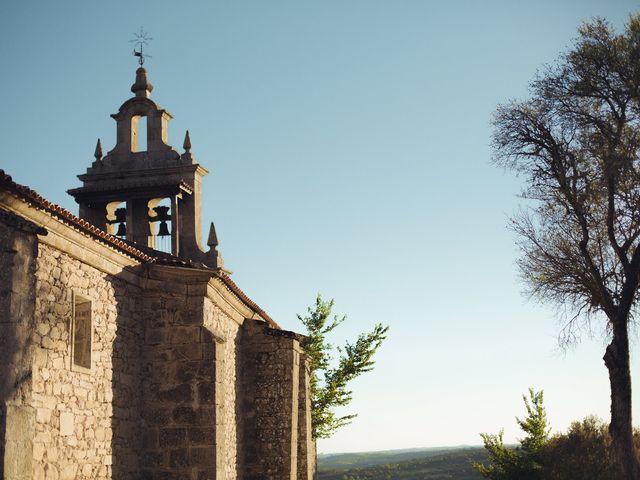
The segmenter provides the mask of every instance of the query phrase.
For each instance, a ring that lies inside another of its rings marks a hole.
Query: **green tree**
[[[631,16],[623,34],[616,34],[606,20],[596,19],[583,25],[572,49],[561,56],[556,64],[546,68],[531,84],[531,99],[521,102],[512,102],[498,108],[494,120],[494,150],[496,163],[526,177],[526,188],[523,195],[528,201],[525,209],[512,220],[512,226],[519,236],[522,255],[519,261],[520,270],[533,295],[544,301],[555,302],[564,313],[560,342],[579,339],[579,327],[595,319],[603,319],[606,327],[608,345],[603,358],[609,374],[611,395],[611,419],[609,428],[617,456],[627,480],[640,479],[640,467],[633,447],[631,407],[631,382],[629,352],[629,324],[636,314],[640,269],[640,16]]]
[[[358,415],[352,414],[337,417],[335,411],[336,407],[344,407],[352,401],[352,391],[347,388],[351,381],[362,374],[372,370],[374,365],[373,356],[386,337],[388,327],[378,323],[371,332],[359,335],[354,343],[347,342],[344,347],[337,347],[338,357],[335,367],[333,361],[334,348],[327,340],[326,336],[347,319],[345,315],[332,317],[331,313],[335,300],[325,301],[318,294],[314,308],[309,307],[307,316],[297,316],[306,328],[306,337],[302,343],[302,347],[309,358],[311,371],[310,382],[313,438],[328,438],[339,428],[350,423]]]
[[[516,418],[517,423],[526,435],[520,442],[520,446],[515,448],[505,445],[503,441],[503,430],[496,434],[480,434],[489,457],[489,464],[475,463],[474,467],[483,477],[493,480],[537,480],[542,479],[542,453],[550,432],[543,402],[543,391],[536,392],[529,388],[529,398],[523,396],[527,412],[527,416],[523,419]]]

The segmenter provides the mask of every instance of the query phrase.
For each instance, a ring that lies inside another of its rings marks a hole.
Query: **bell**
[[[160,224],[158,234],[156,235],[161,236],[169,236],[170,234],[170,230],[169,232],[168,226],[166,221],[162,221]]]
[[[117,237],[126,237],[126,224],[124,223],[120,223],[118,226],[118,228],[116,234]]]
[[[168,213],[170,209],[170,207],[166,206],[158,206],[153,208],[156,214],[155,221],[163,221],[170,220],[172,216]]]
[[[115,210],[115,221],[118,222],[126,222],[126,208],[119,208]]]

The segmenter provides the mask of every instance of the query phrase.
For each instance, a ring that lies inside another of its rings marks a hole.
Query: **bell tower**
[[[187,130],[181,154],[168,144],[168,125],[173,116],[149,98],[154,86],[148,81],[146,68],[137,68],[135,82],[130,89],[135,95],[123,103],[116,114],[111,115],[116,122],[117,133],[116,146],[103,157],[100,139],[96,145],[95,160],[84,174],[78,175],[83,187],[68,190],[80,207],[79,216],[101,229],[142,246],[165,251],[181,258],[203,263],[214,268],[222,268],[222,259],[217,250],[217,237],[212,222],[206,251],[201,242],[201,182],[208,171],[197,163],[191,152],[191,140]]]

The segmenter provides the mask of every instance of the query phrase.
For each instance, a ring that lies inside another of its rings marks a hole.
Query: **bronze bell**
[[[169,232],[168,226],[166,221],[162,221],[160,224],[158,234],[156,235],[161,236],[169,236],[170,234],[170,230]]]
[[[115,210],[115,222],[126,222],[126,208],[122,207]]]
[[[126,224],[124,223],[119,223],[118,228],[116,234],[117,237],[126,237]]]
[[[171,207],[163,206],[158,206],[152,209],[155,211],[156,215],[152,220],[160,221],[159,230],[157,236],[169,236],[170,232],[168,228],[167,221],[171,220],[171,215],[168,213]]]

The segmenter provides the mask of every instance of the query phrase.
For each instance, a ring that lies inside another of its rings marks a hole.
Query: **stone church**
[[[79,178],[83,185],[68,191],[79,205],[79,217],[50,202],[0,169],[0,477],[6,480],[51,479],[120,479],[311,480],[315,475],[315,444],[311,432],[308,362],[300,347],[301,335],[284,330],[241,291],[224,268],[213,223],[205,246],[201,240],[201,184],[208,171],[195,160],[187,131],[182,154],[168,144],[169,113],[149,98],[153,88],[142,65],[131,88],[134,96],[123,103],[116,115],[117,138],[115,147],[104,156],[99,140],[93,162]]]

